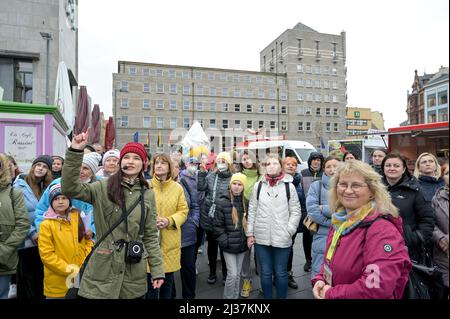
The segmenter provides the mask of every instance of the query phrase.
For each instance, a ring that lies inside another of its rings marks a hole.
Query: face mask
[[[188,166],[187,169],[190,174],[194,175],[196,173],[197,169],[197,167],[195,166]]]
[[[220,172],[225,172],[228,168],[229,167],[225,164],[217,164],[217,167]]]

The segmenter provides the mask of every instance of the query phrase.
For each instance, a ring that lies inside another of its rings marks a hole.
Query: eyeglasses
[[[361,191],[363,187],[368,187],[368,185],[366,184],[356,183],[350,184],[342,182],[339,182],[337,185],[338,189],[339,189],[342,191],[348,189],[349,185],[351,189],[352,190],[355,192]]]

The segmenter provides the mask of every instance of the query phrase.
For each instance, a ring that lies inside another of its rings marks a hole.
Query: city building
[[[359,136],[363,136],[369,132],[380,131],[385,131],[384,122],[382,113],[377,111],[373,111],[369,108],[347,107],[346,124],[346,128],[347,136],[351,136],[353,138],[358,138]]]
[[[345,31],[338,35],[320,33],[298,22],[294,28],[287,30],[260,52],[261,71],[253,71],[122,61],[118,61],[118,72],[113,74],[113,114],[116,119],[117,135],[117,147],[121,147],[127,142],[132,141],[138,132],[138,140],[143,143],[149,142],[150,151],[162,150],[169,151],[170,145],[176,144],[190,127],[194,120],[199,121],[217,150],[232,146],[256,130],[266,131],[266,135],[282,135],[287,139],[306,140],[318,148],[329,139],[341,138],[345,136],[346,92],[346,68]]]
[[[408,118],[407,125],[421,124],[439,121],[448,121],[448,67],[441,67],[437,73],[433,74],[426,74],[419,76],[416,69],[415,72],[414,81],[412,87],[412,92],[407,91],[407,108],[406,110]]]
[[[448,106],[449,78],[448,67],[441,67],[440,69],[423,87],[425,99],[424,108],[424,113],[425,123],[432,123],[439,122],[448,121],[449,107]]]
[[[78,73],[78,38],[76,0],[50,0],[44,1],[0,0],[0,86],[3,93],[2,99],[6,101],[46,104],[54,104],[54,99],[58,65],[60,61],[64,61],[68,69],[68,74],[71,86],[76,88]]]

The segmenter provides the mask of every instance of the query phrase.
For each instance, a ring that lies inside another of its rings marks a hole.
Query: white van
[[[290,140],[273,140],[269,141],[249,141],[248,145],[236,147],[236,151],[239,153],[246,150],[254,152],[257,158],[262,160],[264,156],[269,153],[277,153],[283,159],[286,157],[293,157],[297,158],[298,162],[300,163],[297,168],[298,172],[308,167],[308,159],[311,153],[317,151],[312,144],[304,141]]]

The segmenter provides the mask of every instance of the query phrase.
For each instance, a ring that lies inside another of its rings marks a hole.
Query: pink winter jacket
[[[403,237],[402,219],[389,216],[389,220],[380,218],[367,227],[358,227],[339,239],[333,257],[329,264],[332,274],[332,287],[325,294],[325,299],[401,299],[412,266]],[[334,230],[332,227],[328,235],[324,259],[325,263],[327,253],[333,237]],[[365,218],[360,226],[377,218],[381,214],[377,211]],[[319,280],[325,281],[323,274],[323,264],[319,274],[312,279],[312,286]]]

